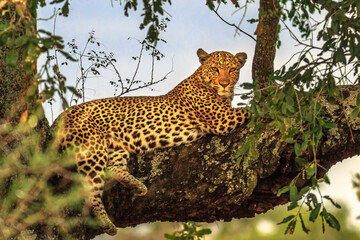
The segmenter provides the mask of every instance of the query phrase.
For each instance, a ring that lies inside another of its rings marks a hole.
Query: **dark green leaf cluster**
[[[140,15],[143,17],[143,21],[140,25],[140,30],[144,29],[149,25],[147,32],[146,40],[155,45],[156,46],[156,42],[160,40],[159,35],[162,30],[163,32],[166,27],[166,22],[170,20],[167,17],[165,22],[163,16],[165,11],[163,6],[167,3],[171,6],[171,0],[157,0],[151,1],[143,0],[143,13]],[[133,10],[137,11],[138,1],[136,0],[125,0],[124,10],[125,16],[129,16],[129,10],[133,9]]]
[[[329,226],[339,230],[339,224],[336,219],[331,213],[327,212],[323,204],[317,202],[315,194],[309,193],[309,189],[317,189],[319,186],[319,182],[331,183],[326,174],[320,179],[318,175],[318,169],[321,165],[316,157],[319,145],[323,139],[326,129],[337,127],[336,123],[330,121],[331,118],[324,115],[323,107],[320,103],[318,96],[322,93],[327,93],[328,100],[332,101],[335,99],[341,101],[341,97],[335,85],[332,81],[322,81],[314,82],[313,71],[290,70],[286,71],[282,69],[274,74],[276,74],[274,83],[264,90],[258,90],[256,84],[245,83],[244,88],[253,89],[252,95],[254,96],[250,109],[252,115],[252,119],[248,126],[254,129],[254,135],[250,136],[247,141],[240,149],[238,153],[240,156],[238,160],[257,158],[257,142],[263,132],[264,127],[276,129],[281,132],[283,141],[294,146],[294,161],[302,169],[289,185],[282,188],[278,191],[278,196],[284,193],[288,192],[291,203],[288,208],[289,211],[299,207],[298,213],[285,218],[282,223],[288,223],[286,233],[293,233],[297,222],[300,221],[303,231],[307,233],[309,229],[306,225],[300,211],[303,204],[299,205],[298,202],[306,193],[305,204],[315,209],[311,215],[310,221],[315,221],[317,215],[320,207],[322,208],[321,215],[323,222],[326,222]],[[300,189],[296,186],[297,180],[300,178],[308,181],[311,187],[307,186]],[[329,197],[324,197],[337,206]]]
[[[214,2],[217,2],[217,4],[224,3],[226,3],[226,0],[206,0],[206,4],[211,11],[214,11],[215,10],[215,6]]]
[[[38,120],[42,118],[40,110],[37,113],[32,115],[25,121],[15,126],[8,126],[0,129],[0,135],[3,140],[1,144],[0,153],[0,204],[1,208],[0,235],[0,239],[15,239],[23,231],[33,229],[41,225],[46,226],[50,229],[57,229],[57,233],[64,238],[68,238],[70,232],[81,224],[81,220],[78,214],[82,211],[84,198],[86,195],[86,191],[80,177],[77,173],[69,171],[73,164],[72,160],[66,154],[61,156],[54,154],[57,150],[55,145],[49,144],[47,149],[42,151],[40,144],[40,137],[34,130]],[[15,142],[10,143],[8,139],[16,139]],[[34,238],[34,236],[28,236],[28,238]],[[68,216],[66,221],[63,219]]]
[[[250,110],[252,117],[249,127],[253,129],[254,135],[249,137],[246,142],[238,151],[238,161],[250,160],[259,156],[257,146],[265,127],[281,131],[283,141],[293,146],[295,163],[302,169],[289,185],[279,190],[278,195],[288,192],[291,203],[288,209],[301,208],[297,202],[310,189],[315,189],[319,187],[319,182],[331,183],[329,179],[325,174],[321,179],[318,175],[318,168],[322,167],[317,156],[325,135],[329,128],[336,128],[337,124],[333,122],[332,117],[325,114],[320,98],[325,97],[327,101],[331,102],[344,100],[338,86],[340,84],[358,84],[360,77],[358,73],[359,64],[360,20],[357,13],[360,6],[359,1],[351,1],[342,2],[327,0],[321,1],[291,0],[282,2],[282,8],[283,20],[288,19],[293,22],[293,26],[298,27],[304,38],[310,40],[310,44],[304,43],[296,37],[296,41],[305,48],[295,56],[299,57],[293,65],[285,66],[275,71],[269,79],[270,84],[262,90],[257,82],[243,84],[244,88],[252,90],[248,95],[243,95],[243,99],[252,99]],[[322,25],[319,24],[315,26],[321,29],[318,34],[318,40],[322,40],[323,46],[319,47],[313,45],[314,41],[310,21],[314,13],[319,11],[324,8],[328,12]],[[311,221],[315,220],[318,215],[322,215],[322,220],[332,227],[339,229],[339,225],[334,216],[326,211],[321,201],[321,206],[316,204],[312,206],[315,210],[311,215]],[[292,232],[299,218],[303,229],[307,233],[307,229],[300,213],[286,219],[289,224],[286,232]],[[357,97],[357,104],[346,118],[352,120],[358,117],[360,110],[360,93]],[[311,187],[296,188],[297,179],[307,180]],[[314,201],[312,195],[305,199]]]
[[[199,229],[200,225],[191,221],[187,223],[183,223],[183,229],[179,231],[175,231],[174,233],[170,234],[164,234],[164,235],[166,239],[175,240],[199,240],[204,239],[204,236],[207,235],[211,234],[211,230],[207,228],[203,228]]]
[[[228,2],[225,0],[206,0],[206,4],[211,11],[215,11],[215,1],[219,6],[221,3],[225,4]],[[239,8],[240,7],[239,2],[238,0],[231,0],[231,3],[237,8]]]
[[[339,83],[346,84],[360,83],[359,69],[360,49],[360,18],[358,13],[360,9],[359,1],[355,0],[342,1],[324,0],[311,1],[307,0],[281,0],[282,5],[282,14],[283,20],[290,20],[293,26],[298,28],[301,34],[302,39],[297,38],[293,32],[288,28],[294,40],[298,42],[300,46],[304,46],[304,50],[299,55],[297,66],[292,66],[288,72],[294,74],[294,70],[306,70],[312,77],[315,82],[326,80],[333,81],[337,84]],[[327,12],[324,19],[320,21],[316,20],[321,17],[315,16],[314,13],[319,12],[321,8],[321,13]],[[322,43],[321,47],[317,46],[317,42]],[[317,38],[313,37],[317,33]]]
[[[69,4],[70,6],[69,0],[54,0],[49,3],[51,4],[58,4],[63,3],[62,7],[60,8],[60,12],[59,14],[64,16],[67,17],[69,13]],[[46,4],[47,3],[43,0],[40,0],[39,2],[41,7],[44,7]]]
[[[317,197],[315,194],[308,192],[304,198],[300,206],[298,204],[298,200],[302,197],[301,193],[297,194],[297,190],[295,186],[290,186],[290,195],[291,203],[288,208],[289,211],[299,206],[299,209],[296,215],[293,214],[286,217],[280,222],[278,224],[288,223],[287,227],[284,234],[293,234],[295,230],[296,224],[300,219],[302,230],[306,233],[310,233],[310,227],[306,226],[306,223],[301,213],[301,209],[304,203],[307,206],[310,213],[309,217],[309,221],[314,222],[320,215],[321,219],[323,232],[325,231],[325,222],[330,227],[340,231],[340,224],[334,215],[327,211],[323,203],[323,199],[327,199],[337,208],[341,208],[340,205],[335,202],[328,196],[321,196],[321,202],[319,202]],[[296,190],[291,190],[295,188]]]
[[[360,18],[359,14],[360,8],[360,2],[356,0],[338,1],[322,0],[321,3],[323,8],[325,8],[328,12],[325,17],[325,24],[323,28],[319,33],[317,39],[325,42],[321,54],[325,54],[327,52],[332,52],[333,60],[333,64],[351,64],[354,59],[357,63],[360,59],[360,38],[359,34],[360,24]],[[357,74],[359,69],[359,64],[354,64],[355,74]]]
[[[323,108],[319,100],[320,95],[325,95],[328,101],[342,101],[342,97],[337,84],[354,84],[359,83],[358,66],[359,59],[358,55],[360,35],[359,28],[351,28],[360,24],[360,18],[355,13],[360,5],[357,1],[348,1],[344,3],[329,1],[315,1],[319,6],[309,1],[282,1],[283,10],[291,21],[303,11],[302,19],[310,19],[312,14],[320,6],[329,11],[325,21],[334,24],[338,21],[337,32],[327,36],[331,39],[323,38],[324,44],[322,48],[304,44],[305,48],[299,54],[298,60],[290,67],[283,67],[275,71],[269,80],[271,84],[265,89],[259,89],[258,83],[245,83],[244,88],[253,90],[248,96],[244,95],[243,98],[253,98],[250,110],[252,114],[252,120],[249,126],[254,129],[254,138],[250,137],[247,142],[240,150],[242,157],[256,157],[256,139],[261,136],[265,122],[269,124],[265,126],[280,130],[284,141],[294,146],[295,158],[296,163],[303,167],[303,175],[317,187],[317,174],[318,160],[315,155],[324,136],[324,131],[329,128],[336,128],[336,123],[330,121],[332,117],[324,115]],[[357,104],[348,116],[350,120],[357,118],[360,111],[360,96],[358,95]],[[325,23],[322,31],[318,33],[323,37],[325,32],[333,31],[334,26],[327,28]],[[351,77],[352,72],[357,79]],[[290,3],[290,9],[285,9]],[[351,47],[351,42],[356,44]],[[307,38],[309,32],[305,32]],[[340,55],[344,53],[344,58]],[[318,55],[314,56],[317,51]],[[340,60],[345,58],[346,61]]]
[[[281,10],[281,17],[283,21],[288,20],[292,22],[292,27],[297,27],[301,34],[301,37],[306,38],[310,36],[310,34],[313,30],[311,24],[309,20],[312,14],[314,14],[316,11],[320,13],[319,5],[310,0],[280,0]]]

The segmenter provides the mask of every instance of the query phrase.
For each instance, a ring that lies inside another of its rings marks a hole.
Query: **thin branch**
[[[134,84],[135,78],[138,72],[140,65],[143,51],[144,47],[144,45],[142,45],[139,56],[137,65],[131,81],[129,86],[128,86],[127,90],[124,91],[124,89],[122,89],[122,94],[124,94],[128,92],[128,89],[131,89],[132,85]]]
[[[167,79],[168,75],[172,73],[174,71],[173,68],[173,62],[172,60],[171,70],[167,73],[166,73],[164,77],[156,81],[151,80],[151,82],[150,82],[146,84],[146,82],[143,86],[139,86],[135,88],[128,88],[125,93],[122,93],[122,94],[117,97],[119,97],[124,94],[137,90],[144,88],[147,88],[151,86],[161,82]]]
[[[246,1],[244,5],[234,12],[232,15],[244,8],[244,12],[238,24],[237,25],[238,28],[240,28],[240,26],[242,23],[246,15],[247,11],[248,7],[247,9],[248,1]],[[234,36],[235,37],[236,35],[240,35],[238,31],[239,30],[236,30]]]
[[[302,45],[307,47],[312,48],[319,50],[323,50],[322,48],[307,44],[297,38],[296,34],[293,33],[286,23],[282,20],[281,21],[284,25],[286,30],[288,30],[291,38],[295,40],[299,45]]]
[[[150,87],[151,86],[161,82],[167,79],[167,76],[173,72],[173,69],[171,69],[164,77],[156,81],[151,82],[142,86],[139,86],[135,88],[129,89],[128,88],[124,94],[134,91],[141,89]],[[119,96],[121,96],[120,94]]]
[[[236,24],[232,24],[227,21],[223,18],[221,17],[217,11],[217,10],[212,11],[215,12],[215,13],[222,21],[228,25],[233,27],[237,29],[239,31],[243,33],[252,39],[256,42],[257,40],[252,36],[238,27]]]

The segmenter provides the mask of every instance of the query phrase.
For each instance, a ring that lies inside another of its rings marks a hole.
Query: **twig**
[[[218,14],[217,10],[214,10],[215,14],[225,23],[230,26],[234,27],[239,31],[243,33],[252,39],[256,42],[257,40],[252,36],[238,27],[237,25],[233,24],[230,23],[223,18]]]
[[[143,51],[144,47],[143,43],[142,45],[139,56],[137,65],[131,81],[130,84],[125,92],[124,93],[124,89],[122,89],[122,94],[127,93],[129,88],[130,90],[133,84],[134,84],[135,78],[138,72],[140,65]]]

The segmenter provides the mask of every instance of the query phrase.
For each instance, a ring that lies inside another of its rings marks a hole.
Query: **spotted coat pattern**
[[[137,195],[144,195],[148,192],[146,186],[127,171],[127,163],[130,154],[134,154],[194,141],[209,133],[216,134],[224,134],[228,133],[240,125],[244,124],[249,117],[249,113],[244,108],[232,108],[231,103],[235,85],[239,77],[239,70],[246,62],[246,53],[239,53],[235,55],[222,51],[209,54],[200,48],[197,52],[201,65],[191,76],[183,81],[166,95],[153,97],[120,97],[101,99],[88,102],[72,107],[60,115],[55,123],[57,131],[57,140],[61,150],[71,148],[76,161],[78,172],[83,174],[90,187],[89,201],[95,216],[99,219],[104,231],[111,235],[116,235],[116,227],[108,217],[101,199],[104,187],[104,181],[103,176],[105,169],[112,173],[113,177],[125,186],[134,189]]]

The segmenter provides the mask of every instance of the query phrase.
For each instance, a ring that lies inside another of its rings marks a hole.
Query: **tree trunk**
[[[38,99],[37,91],[33,91],[36,93],[29,93],[29,88],[36,83],[35,74],[36,76],[36,66],[34,67],[32,72],[25,71],[24,65],[23,54],[24,48],[16,47],[16,46],[12,49],[5,46],[0,46],[0,125],[5,124],[16,125],[21,121],[25,121],[27,117],[37,111],[37,115],[45,115],[40,113],[42,110],[41,103]],[[48,138],[49,124],[46,118],[40,119],[36,128],[43,137],[43,142]],[[6,61],[9,50],[17,50],[18,60],[15,66],[9,66]],[[29,19],[26,22],[32,24],[34,31],[36,30],[36,17],[28,14]],[[0,148],[3,144],[7,144],[15,139],[10,139],[5,136],[0,136]],[[9,24],[9,19],[4,14],[0,16],[0,23],[4,23]],[[30,9],[32,3],[28,3],[28,8]],[[25,26],[24,29],[21,34],[25,34]]]
[[[253,80],[259,90],[266,88],[269,84],[269,76],[273,73],[274,69],[274,62],[276,51],[276,45],[278,38],[278,32],[280,13],[280,8],[278,0],[260,0],[259,15],[259,20],[257,28],[255,34],[257,35],[257,39],[254,56],[252,68],[252,74]]]

